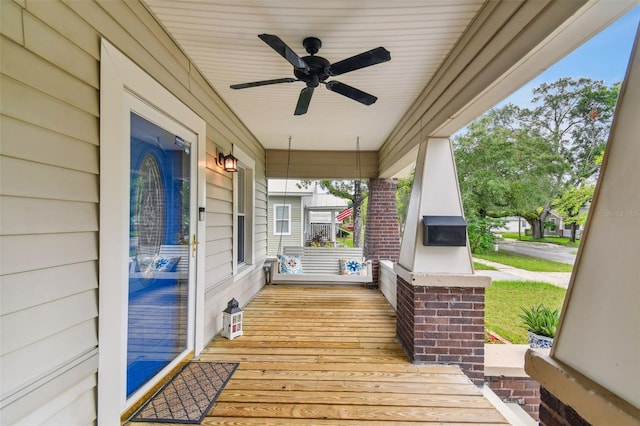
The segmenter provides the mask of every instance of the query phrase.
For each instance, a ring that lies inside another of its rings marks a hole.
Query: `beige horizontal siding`
[[[0,27],[3,35],[21,44],[24,44],[24,36],[22,24],[22,10],[19,5],[11,1],[0,1]]]
[[[2,111],[3,115],[19,119],[40,127],[97,145],[99,140],[98,118],[92,114],[78,109],[64,102],[32,88],[9,77],[2,75],[0,82],[3,96]],[[11,98],[11,102],[5,101]]]
[[[68,328],[62,333],[51,333],[35,341],[31,345],[20,348],[0,357],[0,361],[3,365],[3,391],[17,390],[21,384],[29,383],[63,365],[68,360],[95,347],[98,343],[95,332],[97,326],[95,318],[91,318]],[[29,364],[29,369],[21,368],[25,364]],[[49,349],[53,347],[58,348],[54,351]],[[41,356],[44,352],[48,356]]]
[[[96,292],[92,290],[49,302],[43,305],[35,306],[3,316],[2,325],[3,344],[0,352],[3,356],[11,352],[39,342],[63,331],[68,331],[69,327],[93,319],[97,317],[97,307]],[[32,320],[37,317],[39,321]]]
[[[232,229],[227,226],[208,226],[206,230],[206,241],[215,241],[225,239],[232,239]]]
[[[0,162],[0,173],[3,183],[3,194],[37,198],[47,198],[60,200],[94,202],[98,202],[98,178],[95,174],[78,171],[6,157],[1,157]]]
[[[84,141],[35,125],[4,116],[2,123],[2,152],[4,156],[17,158],[34,162],[47,164],[63,168],[97,174],[99,170],[99,147],[91,142]]]
[[[0,235],[42,234],[98,231],[98,213],[96,204],[89,202],[75,202],[29,198],[13,197],[0,197],[0,215],[2,219],[0,223]]]
[[[90,55],[41,21],[29,14],[23,14],[25,39],[25,44],[26,48],[82,81],[87,83],[96,88],[99,88],[99,75],[96,58]]]
[[[206,199],[205,271],[205,286],[208,290],[204,317],[217,316],[226,291],[248,296],[262,285],[260,269],[236,282],[232,281],[233,175],[222,171],[216,163],[216,147],[228,153],[234,144],[256,160],[255,259],[262,259],[266,253],[266,190],[264,149],[216,94],[144,6],[136,1],[56,1],[30,2],[5,0],[0,2],[0,48],[3,54],[0,64],[2,148],[0,155],[0,248],[2,339],[3,396],[15,389],[23,389],[2,412],[2,420],[37,424],[46,421],[61,424],[90,424],[96,420],[96,354],[84,360],[83,352],[97,350],[97,316],[99,209],[99,112],[100,38],[105,37],[207,122]],[[207,341],[220,328],[216,321],[207,325]],[[56,352],[34,368],[32,360],[51,351]],[[5,367],[12,370],[5,376]]]
[[[43,22],[53,31],[68,40],[82,50],[97,60],[100,60],[100,38],[98,33],[84,20],[76,14],[66,5],[57,1],[37,1],[29,4],[28,12]]]
[[[68,297],[72,295],[97,289],[97,268],[94,260],[78,263],[6,275],[2,276],[2,285],[0,289],[0,309],[3,315],[50,302],[59,299]]]
[[[2,255],[0,265],[3,275],[10,274],[83,262],[97,260],[96,233],[84,232],[56,234],[42,234],[11,236],[2,236],[0,240],[0,248]]]
[[[80,80],[68,72],[36,54],[24,49],[15,43],[3,38],[0,42],[0,50],[11,58],[11,61],[2,61],[2,73],[34,89],[38,90],[77,108],[97,116],[99,112],[99,92],[95,86]],[[90,63],[95,64],[95,58],[87,58]]]
[[[63,372],[55,371],[47,376],[47,382],[30,384],[26,387],[34,397],[30,398],[23,398],[4,407],[1,413],[3,423],[20,426],[30,426],[42,424],[55,425],[86,424],[96,424],[95,388],[97,380],[95,374],[98,364],[97,349],[89,353],[82,354],[67,365],[68,369]]]

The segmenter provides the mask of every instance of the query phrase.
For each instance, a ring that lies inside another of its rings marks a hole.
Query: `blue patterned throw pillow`
[[[167,257],[155,256],[150,266],[150,271],[163,272],[175,272],[177,268],[177,265],[180,260],[180,257]]]
[[[285,274],[303,274],[300,256],[296,255],[283,255],[279,257],[279,267],[280,273]]]
[[[367,271],[365,263],[364,258],[341,258],[340,261],[340,271],[342,275],[358,275],[365,276],[367,275]]]

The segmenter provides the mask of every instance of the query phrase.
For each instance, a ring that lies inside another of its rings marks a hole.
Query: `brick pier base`
[[[543,387],[541,387],[540,392],[541,401],[539,415],[540,424],[544,426],[590,426],[590,423],[585,420],[570,406],[566,405]]]
[[[522,407],[534,420],[539,420],[540,392],[540,384],[533,379],[528,377],[485,376],[485,381],[494,393],[504,402],[509,402],[516,403]]]
[[[395,263],[398,259],[400,250],[400,241],[396,199],[397,179],[371,179],[368,186],[369,190],[367,213],[367,220],[364,245],[364,254],[367,259],[372,261],[373,282],[369,286],[378,288],[379,260],[389,260]]]
[[[430,287],[410,284],[398,275],[397,280],[397,335],[403,347],[414,363],[437,363],[458,365],[462,370],[476,385],[481,386],[484,380],[484,287]]]

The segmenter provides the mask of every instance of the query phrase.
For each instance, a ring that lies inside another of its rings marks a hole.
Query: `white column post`
[[[447,139],[429,139],[420,145],[416,166],[414,180],[398,264],[408,271],[418,273],[472,274],[473,270],[470,251],[468,245],[464,247],[451,247],[423,246],[422,218],[427,215],[440,216],[464,216],[451,142]]]

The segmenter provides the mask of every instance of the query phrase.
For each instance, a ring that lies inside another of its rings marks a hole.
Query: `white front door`
[[[192,243],[196,240],[196,233],[192,200],[196,199],[195,185],[191,175],[197,165],[194,160],[196,136],[168,117],[133,99],[130,115],[130,196],[129,219],[129,269],[128,292],[126,391],[127,399],[162,374],[163,370],[180,360],[189,350],[193,350],[193,311],[194,284]]]

